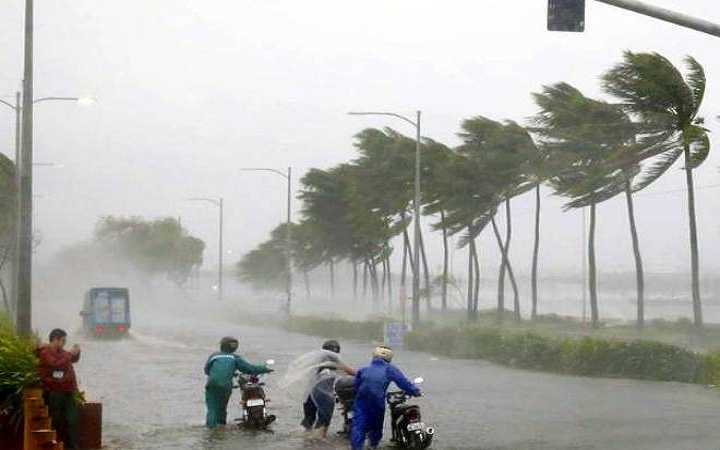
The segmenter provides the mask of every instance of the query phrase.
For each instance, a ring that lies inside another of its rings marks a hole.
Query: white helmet
[[[374,349],[373,354],[373,358],[381,358],[387,362],[391,362],[393,358],[393,351],[390,347],[384,346],[379,346]]]

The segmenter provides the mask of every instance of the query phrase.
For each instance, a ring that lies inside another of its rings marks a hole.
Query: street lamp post
[[[218,284],[217,288],[218,294],[218,300],[223,301],[223,232],[224,210],[224,201],[222,197],[218,198],[188,198],[187,201],[198,201],[210,203],[218,207],[219,211],[219,228],[218,245],[219,249],[218,264],[218,271],[217,280]]]
[[[292,193],[292,167],[287,167],[287,173],[271,168],[241,168],[240,171],[257,171],[270,172],[285,178],[287,182],[287,208],[286,231],[286,243],[285,247],[286,255],[286,292],[287,296],[285,310],[286,314],[290,315],[292,299],[292,289],[293,285],[292,270],[292,238],[291,231],[292,211],[291,207]]]
[[[413,327],[418,327],[420,319],[420,274],[419,272],[421,239],[420,214],[421,188],[420,178],[421,170],[421,110],[416,111],[416,120],[414,121],[402,115],[391,112],[349,112],[350,115],[365,115],[388,116],[394,117],[405,121],[414,126],[416,131],[416,146],[415,163],[414,186],[414,200],[413,204],[414,212],[414,253],[413,255],[415,270],[413,274],[412,305],[412,321]]]
[[[30,226],[30,249],[32,249],[32,167],[40,165],[57,165],[41,163],[36,164],[32,163],[32,142],[25,144],[21,136],[27,132],[23,125],[23,114],[28,105],[23,104],[22,94],[18,90],[15,94],[15,104],[0,99],[0,103],[15,111],[15,184],[16,192],[15,201],[16,205],[15,229],[16,237],[13,244],[13,254],[11,260],[11,303],[15,305],[17,310],[16,325],[19,332],[27,334],[31,332],[31,294],[30,287],[26,287],[27,295],[23,295],[23,301],[20,301],[19,286],[25,282],[19,278],[21,259],[30,265],[23,273],[32,273],[31,256],[22,257],[22,240],[27,237],[22,233],[26,227]],[[51,96],[35,99],[28,102],[31,116],[33,106],[38,103],[50,101],[70,101],[85,104],[93,103],[95,99],[75,97]],[[23,156],[25,151],[29,152],[29,168],[24,176],[29,177],[25,187],[30,189],[28,198],[23,190],[22,180],[25,172],[23,168],[26,163]],[[29,208],[30,224],[22,222],[23,211]],[[32,123],[28,132],[32,135]],[[26,283],[30,283],[29,277]],[[22,198],[27,198],[24,202]]]

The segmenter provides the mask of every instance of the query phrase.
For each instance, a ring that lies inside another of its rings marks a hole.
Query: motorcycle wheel
[[[426,441],[421,433],[413,432],[407,436],[406,444],[406,448],[413,450],[423,450],[427,448]]]
[[[254,406],[247,409],[247,414],[246,423],[251,427],[259,429],[264,428],[267,424],[264,415],[263,406]]]

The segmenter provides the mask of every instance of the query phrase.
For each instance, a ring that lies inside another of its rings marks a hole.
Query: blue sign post
[[[404,349],[404,343],[405,335],[407,331],[407,327],[405,324],[398,322],[391,322],[385,324],[384,333],[384,338],[385,344],[395,349]]]

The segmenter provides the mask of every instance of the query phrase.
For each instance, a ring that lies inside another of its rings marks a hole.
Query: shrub
[[[384,332],[384,321],[381,319],[375,319],[368,321],[351,321],[338,318],[320,318],[308,316],[293,316],[285,323],[285,327],[288,331],[329,338],[340,338],[371,341],[382,341]]]
[[[0,316],[0,393],[6,394],[11,393],[18,392],[24,388],[38,383],[37,366],[37,360],[34,353],[35,345],[32,340],[19,337],[15,332],[11,322],[4,316]]]
[[[585,376],[603,376],[693,383],[698,382],[720,384],[720,354],[702,355],[683,348],[659,342],[610,340],[585,337],[578,339],[549,337],[533,333],[517,333],[496,328],[462,327],[463,328],[422,329],[409,333],[406,341],[408,348],[456,358],[481,358],[512,367]]]
[[[32,340],[19,337],[15,332],[11,322],[4,315],[0,314],[0,414],[6,417],[1,422],[11,426],[16,426],[20,423],[21,415],[21,393],[23,388],[37,385],[39,381],[37,370],[37,360],[34,353],[35,345]],[[12,433],[12,430],[4,430],[0,427],[0,432]]]

